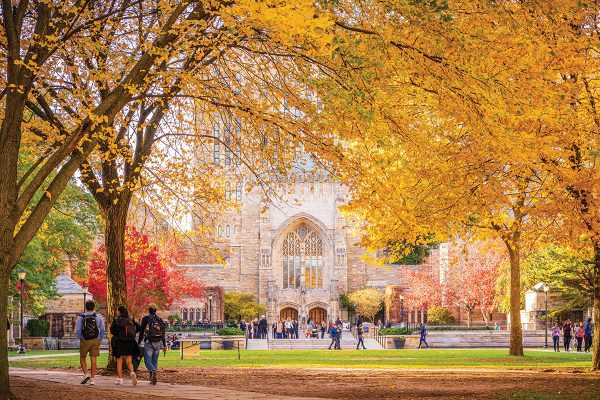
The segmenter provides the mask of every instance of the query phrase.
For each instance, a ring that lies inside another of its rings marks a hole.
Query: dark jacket
[[[150,315],[147,315],[143,317],[141,321],[140,332],[138,342],[139,345],[143,340],[149,340],[151,339],[145,337],[145,330],[148,325],[148,323]],[[162,341],[163,347],[166,347],[165,332],[166,334],[166,326],[163,320],[159,318],[161,323],[162,323],[163,328],[162,333],[162,337],[160,340]]]

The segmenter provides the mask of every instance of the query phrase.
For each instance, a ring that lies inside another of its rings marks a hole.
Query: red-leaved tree
[[[161,309],[168,309],[174,302],[179,301],[185,296],[200,298],[204,290],[201,282],[186,278],[185,271],[176,267],[177,259],[172,256],[180,253],[173,250],[178,245],[174,244],[163,251],[150,241],[147,235],[143,234],[133,227],[128,227],[125,245],[127,293],[127,307],[131,315],[139,317],[146,309],[149,303],[155,303]],[[107,293],[105,248],[103,244],[94,250],[94,255],[90,264],[87,284],[91,293],[100,304],[105,305]]]
[[[449,266],[440,266],[437,258],[427,257],[419,269],[407,271],[408,292],[406,296],[409,306],[414,306],[418,308],[425,308],[433,306],[446,306],[454,304],[465,309],[467,313],[467,325],[471,327],[473,313],[476,309],[480,309],[484,320],[487,326],[489,313],[496,300],[496,283],[501,262],[505,259],[504,253],[497,251],[490,245],[480,242],[472,244],[461,243],[450,245],[449,250]]]
[[[506,257],[503,252],[499,252],[483,243],[478,242],[474,244],[461,244],[451,246],[449,252],[450,265],[447,284],[449,297],[454,303],[465,308],[467,312],[467,325],[471,326],[473,312],[479,307],[487,327],[489,312],[496,300],[496,282],[498,278],[500,264]]]

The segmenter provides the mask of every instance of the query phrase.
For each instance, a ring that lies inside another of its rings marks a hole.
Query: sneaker
[[[85,384],[89,382],[91,378],[89,377],[91,376],[86,375],[81,382],[81,384]]]
[[[116,383],[115,381],[115,385],[122,385],[123,383],[123,379],[121,378],[117,378]]]
[[[156,385],[157,383],[157,371],[153,371],[151,375],[151,381],[152,385]]]
[[[135,373],[136,372],[130,372],[130,376],[132,381],[133,386],[136,386],[138,382],[137,377]]]
[[[92,379],[89,381],[89,385],[93,385],[91,386],[95,385],[95,381],[96,380]]]

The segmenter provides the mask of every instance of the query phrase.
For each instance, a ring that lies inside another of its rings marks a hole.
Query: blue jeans
[[[146,367],[149,372],[157,371],[159,354],[162,349],[162,341],[146,341],[144,345],[144,362]]]

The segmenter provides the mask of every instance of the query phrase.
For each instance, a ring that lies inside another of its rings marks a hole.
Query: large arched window
[[[306,288],[323,288],[323,248],[322,241],[316,232],[306,225],[300,225],[286,236],[283,241],[282,250],[283,288],[299,288],[301,274],[304,273]]]

